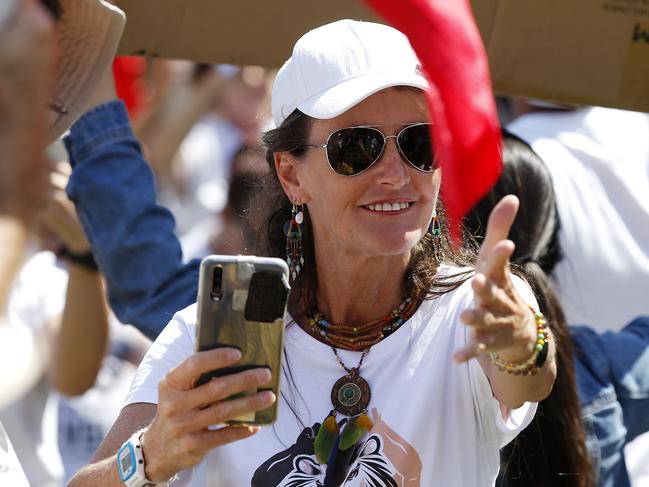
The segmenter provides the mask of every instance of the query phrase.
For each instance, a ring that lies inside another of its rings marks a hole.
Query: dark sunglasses
[[[380,159],[388,140],[395,137],[398,151],[402,159],[418,170],[424,172],[432,172],[437,166],[433,151],[430,134],[430,123],[417,123],[406,126],[396,135],[387,136],[375,127],[371,126],[360,126],[344,128],[338,130],[329,135],[325,144],[304,144],[300,147],[313,148],[325,148],[328,162],[331,167],[336,173],[346,176],[352,176],[360,174],[367,170]]]

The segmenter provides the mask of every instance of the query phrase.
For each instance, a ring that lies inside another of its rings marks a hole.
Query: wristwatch
[[[134,433],[120,448],[117,453],[117,467],[120,480],[128,487],[142,487],[164,485],[167,483],[159,483],[153,482],[147,479],[145,473],[145,464],[140,441],[142,434],[146,431],[146,427]]]

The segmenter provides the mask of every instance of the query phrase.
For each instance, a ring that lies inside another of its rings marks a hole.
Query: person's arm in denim
[[[639,435],[649,431],[649,315],[635,319],[619,332],[607,332],[602,335],[602,341],[605,345],[607,351],[616,392],[623,411],[625,425],[627,429],[627,441],[631,441]]]
[[[649,328],[649,317],[640,317],[618,332],[598,333],[588,326],[571,326],[571,333],[575,347],[575,368],[588,449],[598,476],[598,486],[630,486],[624,455],[624,445],[637,436],[649,430]]]
[[[649,315],[634,320],[618,332],[611,331],[600,334],[586,326],[571,326],[571,333],[575,343],[577,379],[582,406],[586,406],[599,400],[610,391],[622,410],[624,425],[626,429],[626,441],[630,441],[640,434],[649,431],[649,356]]]
[[[85,114],[74,124],[65,140],[73,169],[67,189],[68,196],[74,203],[98,264],[106,279],[110,303],[114,312],[122,322],[134,325],[149,337],[155,339],[175,312],[195,302],[197,293],[199,260],[183,264],[180,244],[174,233],[175,220],[167,209],[156,204],[155,184],[152,173],[131,128],[123,102],[113,101],[96,107]]]

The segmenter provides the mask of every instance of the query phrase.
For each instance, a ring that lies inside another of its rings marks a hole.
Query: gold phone
[[[279,384],[283,353],[284,319],[290,288],[288,280],[288,265],[282,259],[248,256],[211,255],[204,258],[201,263],[199,278],[198,305],[198,324],[196,332],[196,351],[202,351],[222,347],[234,347],[241,351],[242,359],[235,365],[203,374],[198,380],[197,385],[218,377],[254,368],[265,367],[270,369],[272,377],[271,382],[262,388],[244,392],[232,397],[240,397],[263,390],[272,390],[279,399]],[[228,424],[247,425],[266,425],[275,422],[277,414],[277,400],[272,407],[230,420]]]

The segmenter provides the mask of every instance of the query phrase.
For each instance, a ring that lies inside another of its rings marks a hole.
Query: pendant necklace
[[[338,364],[343,368],[346,374],[337,380],[332,387],[330,397],[333,408],[318,430],[314,442],[314,452],[318,461],[322,464],[327,464],[326,486],[332,475],[337,479],[330,485],[340,485],[349,466],[349,462],[354,448],[371,429],[373,424],[367,413],[367,408],[371,399],[371,389],[369,383],[360,374],[360,370],[371,347],[394,332],[413,315],[421,299],[416,298],[406,297],[399,306],[384,317],[357,327],[351,327],[331,324],[316,310],[309,321],[313,332],[319,334],[330,344]],[[338,351],[340,347],[363,352],[356,367],[348,368],[339,356]],[[337,412],[348,417],[341,433],[336,417]]]
[[[363,361],[370,349],[368,348],[363,351],[357,367],[349,369],[341,359],[336,348],[332,347],[333,351],[338,362],[347,374],[336,381],[333,386],[331,392],[331,401],[335,410],[346,416],[356,416],[366,410],[371,398],[371,390],[368,383],[359,373]]]

